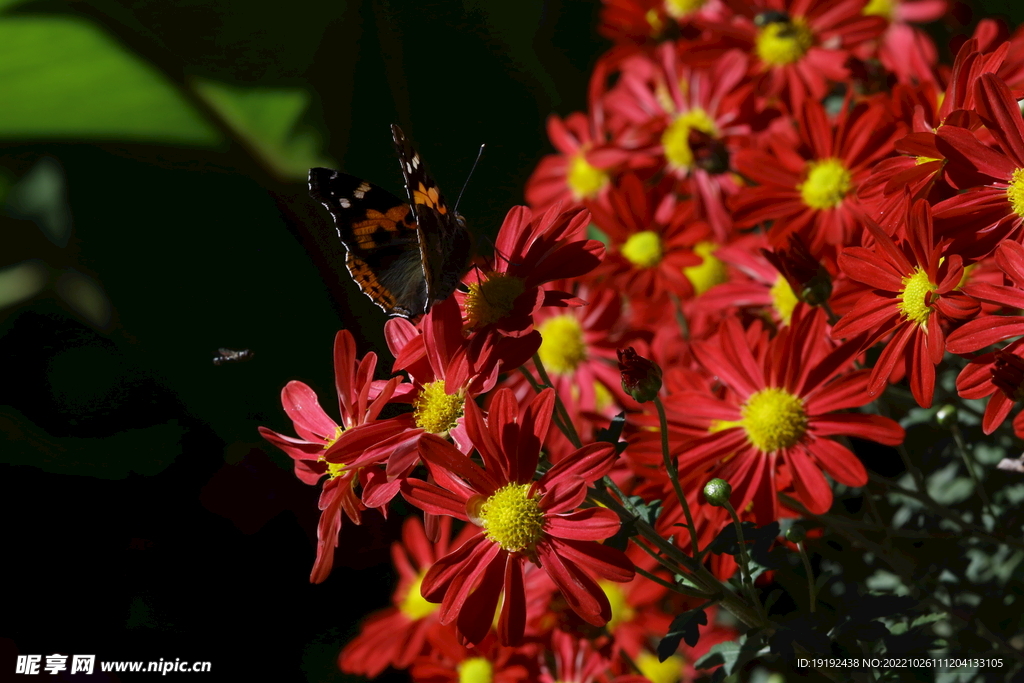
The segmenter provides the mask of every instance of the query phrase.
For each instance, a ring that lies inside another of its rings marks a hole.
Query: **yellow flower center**
[[[610,604],[612,616],[606,627],[609,632],[614,631],[619,625],[631,621],[635,616],[635,610],[628,604],[625,593],[620,584],[606,581],[600,581],[599,584],[606,596]]]
[[[674,18],[679,19],[684,17],[698,10],[706,4],[707,0],[665,0],[664,6],[667,13]]]
[[[602,412],[615,404],[615,398],[605,385],[600,382],[594,382],[595,406],[596,410]]]
[[[516,298],[525,291],[525,283],[521,278],[491,271],[486,274],[486,278],[480,283],[470,284],[465,304],[468,319],[472,327],[479,327],[494,323],[506,316],[512,311]]]
[[[421,596],[421,586],[424,574],[420,574],[414,582],[410,586],[399,606],[401,612],[414,621],[422,619],[430,615],[441,605],[429,602]]]
[[[414,402],[414,420],[417,426],[429,432],[439,435],[445,435],[456,426],[458,418],[462,417],[464,408],[464,397],[461,391],[453,394],[447,394],[444,380],[438,380],[424,385]]]
[[[811,208],[822,210],[833,208],[841,204],[846,195],[851,189],[851,174],[839,159],[831,158],[807,163],[808,170],[806,180],[796,187],[801,193],[804,203]]]
[[[785,277],[780,274],[775,283],[770,290],[774,309],[784,323],[789,326],[794,308],[799,301]]]
[[[643,231],[631,235],[621,249],[621,253],[635,266],[642,268],[650,268],[656,266],[661,260],[663,256],[663,247],[659,234],[653,231]]]
[[[932,311],[928,298],[930,293],[936,290],[937,286],[929,279],[928,275],[919,265],[913,274],[902,279],[904,288],[899,295],[900,302],[898,305],[902,315],[907,319],[921,326],[926,324]]]
[[[940,161],[936,158],[927,157],[923,156],[915,157],[915,165],[921,165],[935,161]]]
[[[492,683],[493,679],[493,668],[490,662],[486,658],[477,657],[465,660],[458,665],[459,683]]]
[[[790,22],[780,21],[769,23],[759,30],[755,48],[757,55],[764,63],[775,66],[791,64],[800,60],[807,52],[813,44],[813,36],[805,21],[800,17],[794,17]]]
[[[689,280],[697,295],[702,294],[716,285],[726,282],[728,278],[725,264],[712,255],[719,246],[713,242],[703,241],[694,246],[693,250],[695,254],[702,257],[703,261],[700,265],[683,268],[683,274]]]
[[[893,0],[870,0],[861,13],[867,16],[880,16],[892,22],[894,14],[894,5]]]
[[[714,122],[702,108],[694,108],[685,112],[676,118],[664,132],[661,140],[665,154],[670,166],[674,168],[686,168],[692,166],[694,159],[694,155],[689,143],[690,131],[696,129],[714,137],[718,135],[718,129]]]
[[[592,198],[609,183],[609,175],[588,163],[583,155],[577,155],[572,159],[567,178],[567,182],[576,200]]]
[[[664,662],[660,662],[657,656],[644,650],[636,657],[635,662],[641,673],[645,677],[652,683],[678,683],[683,675],[684,659],[677,654],[667,658]]]
[[[664,22],[656,9],[652,8],[645,13],[645,18],[650,28],[650,34],[652,37],[656,37],[660,35],[664,29]]]
[[[548,319],[538,326],[538,330],[541,334],[542,340],[538,353],[546,369],[563,375],[573,373],[581,362],[585,360],[587,356],[585,342],[582,328],[578,320],[572,315],[560,315]]]
[[[497,543],[504,549],[511,552],[531,551],[541,536],[545,516],[539,505],[539,495],[530,497],[531,484],[510,484],[499,489],[481,504],[477,514],[488,538]]]
[[[793,395],[781,388],[770,387],[752,394],[741,408],[742,425],[750,442],[762,452],[769,453],[795,445],[805,434],[808,422],[802,399]]]
[[[1024,217],[1024,168],[1018,168],[1013,172],[1010,184],[1007,189],[1007,197],[1015,213],[1019,216]]]

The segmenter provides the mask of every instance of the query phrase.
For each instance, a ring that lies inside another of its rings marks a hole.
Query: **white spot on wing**
[[[344,198],[340,198],[339,201],[341,207],[346,209],[351,207],[351,204],[348,199]]]
[[[356,189],[353,194],[356,199],[363,199],[365,193],[371,189],[369,184],[363,181]]]

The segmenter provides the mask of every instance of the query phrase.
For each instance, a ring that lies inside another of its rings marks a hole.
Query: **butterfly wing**
[[[434,304],[446,299],[454,292],[467,268],[471,253],[471,239],[463,219],[448,206],[436,183],[426,170],[417,152],[397,125],[392,125],[393,139],[397,150],[410,204],[420,233],[420,249],[425,283],[426,311]]]
[[[309,173],[309,189],[311,197],[321,202],[332,215],[340,238],[347,251],[346,266],[361,290],[388,314],[410,318],[420,314],[428,308],[428,298],[421,243],[421,231],[409,204],[383,189],[358,178],[326,168],[312,168]]]

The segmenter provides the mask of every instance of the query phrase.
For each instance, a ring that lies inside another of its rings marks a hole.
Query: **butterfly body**
[[[418,154],[397,126],[391,127],[407,191],[408,200],[402,200],[382,188],[350,175],[323,168],[309,169],[309,194],[328,209],[334,219],[340,239],[346,248],[346,266],[363,293],[389,314],[412,318],[429,311],[432,305],[444,300],[454,292],[466,270],[471,253],[471,241],[464,219],[448,206],[433,179],[425,170]]]

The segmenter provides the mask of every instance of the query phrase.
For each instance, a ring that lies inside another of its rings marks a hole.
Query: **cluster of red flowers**
[[[863,487],[868,474],[844,436],[898,446],[905,434],[897,422],[863,409],[892,384],[905,382],[921,407],[932,405],[937,367],[957,355],[968,359],[956,385],[964,398],[990,397],[983,425],[987,434],[1000,427],[1024,392],[1024,339],[1024,317],[1008,314],[1024,307],[1024,122],[1016,100],[1024,94],[1024,33],[1008,40],[987,20],[957,50],[952,67],[939,63],[937,45],[915,23],[939,20],[948,10],[943,0],[604,0],[601,31],[615,43],[594,69],[587,111],[548,121],[555,154],[543,159],[525,189],[531,207],[514,207],[497,236],[494,259],[468,273],[465,289],[414,322],[392,318],[385,331],[399,377],[374,381],[375,354],[358,359],[350,333],[338,333],[334,357],[341,421],[328,417],[307,385],[292,381],[282,396],[299,438],[260,431],[295,459],[295,473],[307,484],[323,481],[318,549],[311,580],[321,582],[329,575],[344,512],[356,524],[366,507],[386,511],[397,494],[425,513],[407,521],[393,558],[400,578],[392,607],[371,617],[339,657],[342,670],[374,677],[390,666],[409,670],[414,681],[676,682],[692,677],[694,657],[731,633],[712,618],[695,650],[684,646],[663,661],[653,654],[673,615],[695,606],[669,589],[673,579],[637,543],[623,552],[605,541],[620,532],[620,520],[593,493],[663,501],[654,528],[688,554],[693,551],[677,489],[692,512],[697,545],[704,548],[729,522],[727,510],[705,503],[702,487],[715,476],[731,482],[733,509],[757,524],[830,510],[833,482]],[[625,412],[625,449],[604,440],[609,421]],[[656,394],[665,419],[673,482],[663,452],[661,417],[646,400]],[[716,576],[730,577],[736,563],[711,556]],[[398,417],[380,419],[384,406],[408,404]]]

